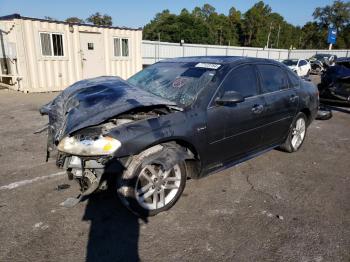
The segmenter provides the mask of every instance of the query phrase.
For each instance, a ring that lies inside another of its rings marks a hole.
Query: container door
[[[98,33],[92,33],[80,32],[80,39],[81,51],[80,49],[81,57],[81,63],[83,75],[83,79],[101,76],[106,75],[105,64],[103,45],[103,38],[102,34]]]

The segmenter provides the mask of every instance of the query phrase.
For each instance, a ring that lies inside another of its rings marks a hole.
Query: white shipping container
[[[2,31],[3,41],[7,43],[4,52],[6,57],[10,59],[11,74],[6,76],[0,75],[4,79],[12,78],[10,88],[26,92],[42,92],[62,90],[71,84],[82,79],[106,75],[120,76],[125,79],[142,69],[142,57],[141,53],[142,29],[135,29],[116,27],[108,27],[80,24],[70,24],[65,22],[53,21],[24,17],[17,15],[5,16],[0,18],[0,27]]]

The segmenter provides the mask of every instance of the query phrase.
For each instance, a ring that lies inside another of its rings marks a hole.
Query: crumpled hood
[[[63,91],[52,101],[41,108],[40,113],[49,117],[49,133],[48,144],[52,144],[66,135],[83,128],[90,126],[97,125],[111,118],[128,111],[140,107],[162,105],[166,105],[177,106],[174,102],[161,98],[134,86],[122,79],[117,77],[98,77],[77,82],[67,88]],[[48,145],[49,150],[53,148]]]

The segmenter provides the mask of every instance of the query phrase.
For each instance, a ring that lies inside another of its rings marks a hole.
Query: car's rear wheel
[[[124,205],[134,213],[140,216],[152,216],[168,209],[174,205],[181,195],[185,186],[187,176],[185,162],[181,161],[173,165],[170,169],[166,169],[162,163],[158,160],[159,152],[150,153],[146,151],[137,156],[133,159],[120,179],[118,179],[118,195]]]
[[[287,138],[285,142],[279,147],[284,150],[288,152],[295,152],[299,150],[305,139],[307,128],[307,118],[305,114],[301,112],[299,112],[294,121],[290,130]]]

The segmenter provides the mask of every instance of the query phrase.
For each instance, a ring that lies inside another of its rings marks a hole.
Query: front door
[[[208,110],[207,115],[208,147],[210,151],[211,165],[214,168],[232,160],[238,159],[260,147],[262,132],[261,128],[267,123],[263,117],[264,113],[265,101],[263,97],[258,96],[258,87],[255,67],[251,65],[244,65],[232,70],[223,82],[213,100],[221,96],[228,91],[235,91],[241,94],[245,99],[243,102],[228,106],[215,105],[213,101]]]
[[[98,33],[94,33],[80,32],[80,41],[81,51],[80,49],[81,57],[81,63],[83,75],[83,79],[101,76],[106,74],[105,68],[103,44],[103,38],[102,34]]]

